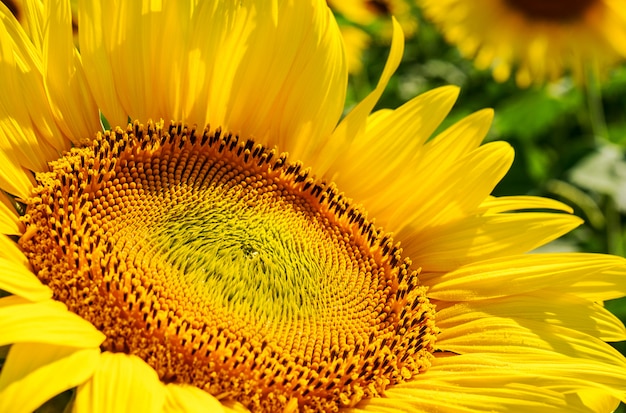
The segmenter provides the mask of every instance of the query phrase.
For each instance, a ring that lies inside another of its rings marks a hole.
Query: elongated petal
[[[116,413],[126,411],[131,405],[134,410],[140,412],[161,412],[165,403],[165,396],[164,385],[159,380],[155,371],[143,361],[135,356],[131,356],[121,353],[110,353],[104,352],[101,356],[99,365],[91,379],[82,385],[78,387],[74,407],[74,412],[79,413],[85,412],[92,413]]]
[[[537,364],[526,364],[519,358],[512,361],[490,359],[482,355],[443,356],[437,357],[428,371],[408,383],[394,386],[388,390],[385,397],[362,402],[354,412],[376,411],[393,412],[482,412],[486,411],[501,412],[533,412],[540,411],[597,412],[594,408],[601,399],[614,406],[616,398],[596,389],[592,395],[590,390],[577,390],[583,383],[566,377],[561,378],[559,369],[540,368]],[[596,402],[589,405],[590,398]]]
[[[443,87],[422,94],[395,110],[385,112],[374,117],[375,122],[368,121],[366,132],[356,136],[349,149],[338,161],[341,168],[334,180],[351,197],[367,203],[371,213],[377,213],[372,208],[372,202],[367,202],[371,198],[380,198],[379,188],[384,188],[396,179],[399,170],[408,172],[410,161],[416,157],[425,142],[439,125],[451,108],[458,95],[458,89],[454,87]],[[396,196],[401,199],[407,195],[401,193]],[[385,196],[389,203],[393,204],[397,203]],[[396,195],[396,191],[389,191],[390,196]]]
[[[22,199],[26,199],[30,194],[35,181],[31,174],[30,176],[26,170],[26,169],[15,163],[15,159],[8,156],[6,152],[0,150],[0,163],[4,166],[0,171],[0,188],[10,194]],[[2,129],[1,124],[0,129]]]
[[[73,347],[53,346],[31,343],[19,343],[12,346],[0,374],[0,412],[31,412],[48,400],[58,394],[82,383],[91,376],[99,360],[100,352],[98,348],[88,349],[77,349]]]
[[[0,194],[0,234],[9,235],[21,235],[24,229],[22,224],[19,222],[18,215],[7,196],[3,194]]]
[[[8,260],[26,267],[29,265],[28,260],[23,253],[12,239],[5,235],[0,235],[0,257],[5,258]]]
[[[22,265],[10,261],[0,257],[0,274],[3,274],[0,278],[0,290],[8,292],[32,301],[43,301],[52,298],[52,291],[47,286],[43,285],[29,269]]]
[[[497,387],[493,385],[486,385],[472,389],[464,388],[460,391],[459,387],[453,384],[448,385],[444,384],[425,386],[420,383],[413,386],[404,386],[396,389],[390,390],[384,398],[376,398],[362,403],[358,408],[345,410],[348,412],[427,413],[435,412],[448,413],[481,413],[486,411],[495,412],[560,412],[565,411],[592,413],[579,402],[578,406],[568,405],[558,393],[523,385],[503,387]]]
[[[485,138],[491,126],[494,115],[494,111],[490,109],[483,109],[467,116],[446,129],[431,140],[427,142],[422,150],[423,156],[420,161],[421,168],[432,168],[437,164],[437,160],[445,158],[453,161],[462,157],[479,147]]]
[[[606,341],[619,341],[626,340],[626,330],[620,320],[600,305],[572,295],[555,295],[552,290],[535,291],[532,295],[515,295],[498,299],[462,302],[450,306],[446,308],[439,307],[437,314],[437,325],[443,329],[449,326],[458,325],[478,319],[492,317],[500,317],[509,318],[523,324],[524,320],[531,320],[574,329]]]
[[[578,360],[581,365],[587,362],[608,366],[616,372],[626,370],[626,362],[619,352],[599,339],[568,328],[527,320],[523,321],[498,317],[487,317],[468,322],[461,325],[448,326],[438,337],[437,345],[441,350],[464,354],[470,353],[479,354],[522,355],[528,357],[536,357],[537,361],[545,357],[552,357],[554,361],[563,360],[568,357]]]
[[[45,89],[58,125],[63,132],[75,145],[92,138],[99,129],[100,125],[99,112],[89,90],[78,53],[75,49],[72,30],[72,16],[69,2],[61,0],[53,0],[45,9],[47,23],[45,27],[43,51],[43,68],[45,79]]]
[[[114,63],[110,54],[110,50],[117,46],[108,36],[113,35],[109,22],[114,19],[105,12],[105,5],[95,1],[80,1],[79,6],[79,39],[83,64],[85,75],[98,106],[108,121],[114,125],[124,125],[127,121],[129,115],[119,102],[115,81]],[[112,10],[117,4],[110,3]]]
[[[622,367],[596,361],[565,357],[552,354],[537,355],[529,358],[527,354],[502,354],[475,353],[437,357],[427,375],[417,378],[416,382],[425,379],[434,383],[451,380],[461,388],[468,387],[483,386],[490,382],[501,383],[511,382],[522,383],[536,387],[537,391],[550,390],[557,392],[568,405],[574,401],[583,405],[593,404],[607,398],[624,400],[626,398]],[[587,411],[597,411],[586,407]],[[505,370],[498,374],[497,369]]]
[[[309,157],[318,174],[330,177],[334,176],[338,171],[342,163],[337,161],[338,155],[348,148],[348,145],[360,134],[364,133],[367,123],[367,119],[386,87],[392,75],[395,71],[400,63],[404,48],[404,43],[401,29],[397,22],[393,19],[394,27],[391,47],[388,58],[380,78],[375,89],[364,99],[355,106],[336,128],[320,149],[318,153],[317,157]]]
[[[573,213],[573,209],[569,206],[561,202],[552,199],[533,196],[509,196],[507,197],[489,197],[481,204],[480,211],[489,214],[493,214],[517,210],[532,209],[541,209],[561,211],[569,213]]]
[[[200,413],[209,411],[217,413],[228,411],[215,397],[204,391],[192,386],[185,386],[170,384],[165,386],[166,394],[166,398],[164,408],[164,412],[187,412],[191,413],[195,412]]]
[[[44,343],[85,348],[92,347],[98,347],[105,337],[89,323],[80,317],[68,311],[64,304],[51,300],[33,303],[16,296],[11,296],[0,299],[0,341],[0,345],[24,342]]]
[[[463,301],[499,297],[544,289],[555,289],[560,292],[562,287],[580,282],[600,283],[599,278],[606,273],[612,274],[616,283],[620,278],[616,272],[621,270],[622,288],[626,288],[626,276],[626,262],[623,258],[596,254],[574,254],[539,254],[504,257],[468,265],[451,272],[439,274],[424,274],[422,279],[425,284],[430,286],[429,296],[442,300],[453,301]]]
[[[214,111],[225,106],[224,126],[246,137],[254,136],[259,141],[280,147],[296,159],[301,159],[316,154],[336,125],[342,113],[347,82],[347,65],[340,33],[332,14],[323,0],[310,0],[298,2],[278,1],[275,7],[275,20],[266,15],[270,8],[265,0],[257,0],[252,8],[258,13],[257,27],[238,47],[246,46],[246,52],[241,56],[242,60],[231,60],[235,67],[217,66],[220,74],[214,78],[208,105]],[[220,44],[216,58],[223,54],[227,56],[232,52],[227,44]],[[208,121],[214,125],[219,125],[221,116],[216,119],[209,112]],[[231,87],[228,80],[232,78],[234,83]],[[253,66],[256,70],[244,70]],[[229,39],[230,35],[226,34],[225,39]]]
[[[469,263],[497,257],[501,254],[513,255],[528,252],[557,238],[581,224],[582,220],[574,216],[562,214],[540,213],[506,213],[497,215],[470,217],[444,226],[431,228],[418,232],[406,234],[404,247],[407,254],[418,265],[431,271],[450,271]],[[523,227],[523,233],[519,232]]]
[[[405,187],[402,191],[405,196],[405,202],[387,207],[395,211],[390,218],[391,228],[397,228],[400,233],[405,226],[415,234],[428,227],[437,227],[470,215],[491,192],[499,180],[506,174],[513,160],[513,149],[505,142],[495,142],[483,146],[458,159],[443,157],[438,161],[439,165],[430,172],[418,171],[415,176],[424,176],[419,181],[414,179],[412,174],[406,173],[401,181]],[[394,187],[398,183],[392,182],[389,186]]]
[[[296,147],[295,142],[313,144],[316,139],[329,135],[341,115],[347,78],[340,34],[330,13],[320,0],[297,3],[283,1],[268,3],[264,1],[203,3],[179,2],[142,4],[135,2],[93,2],[81,6],[81,26],[90,26],[80,31],[81,48],[88,80],[105,115],[113,124],[126,123],[126,117],[145,119],[176,118],[202,126],[207,123],[271,145],[277,144],[298,156],[308,149]],[[102,30],[109,18],[106,12],[109,8],[117,11],[109,30]],[[189,21],[186,28],[172,23],[184,19]],[[189,45],[184,54],[180,49],[181,44]],[[163,30],[169,20],[171,30]],[[319,82],[309,82],[314,77]]]
[[[565,279],[560,280],[555,283],[554,288],[565,293],[571,293],[590,300],[599,302],[619,298],[624,296],[626,289],[626,270],[623,264],[595,274],[591,277],[582,278],[575,282],[568,284]]]
[[[0,97],[0,131],[7,134],[4,141],[11,144],[15,157],[21,165],[33,170],[44,170],[47,160],[55,158],[60,150],[67,148],[67,140],[57,127],[46,96],[42,72],[41,54],[24,32],[22,28],[11,16],[7,16],[0,8],[0,63],[0,86],[4,92]],[[16,96],[29,96],[28,100],[14,98]]]

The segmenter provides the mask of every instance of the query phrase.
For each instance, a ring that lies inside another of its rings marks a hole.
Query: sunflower
[[[401,58],[404,39],[396,23],[389,58],[376,88],[341,120],[347,74],[340,33],[324,1],[143,2],[81,2],[79,6],[80,52],[73,45],[69,1],[33,2],[27,33],[6,8],[0,8],[0,160],[0,244],[0,344],[4,361],[0,375],[0,412],[23,412],[69,404],[74,411],[253,411],[387,411],[609,411],[626,398],[626,360],[606,342],[625,340],[625,327],[600,304],[626,293],[626,261],[618,257],[588,254],[525,254],[581,224],[568,207],[554,200],[524,196],[495,198],[489,195],[512,163],[513,150],[503,141],[480,145],[493,117],[490,110],[479,111],[431,138],[457,97],[458,90],[448,86],[420,95],[395,110],[372,111]]]
[[[487,0],[480,3],[455,0],[416,0],[426,15],[439,26],[449,41],[457,46],[463,55],[474,60],[476,66],[481,69],[492,68],[494,77],[497,81],[504,81],[509,78],[512,70],[516,70],[515,80],[522,87],[558,78],[569,69],[576,80],[583,83],[588,71],[603,72],[626,57],[626,11],[621,1],[609,0]]]

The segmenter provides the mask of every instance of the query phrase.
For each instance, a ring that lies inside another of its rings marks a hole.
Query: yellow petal
[[[94,413],[117,413],[127,411],[131,406],[133,411],[142,412],[161,412],[164,406],[166,395],[165,386],[159,380],[155,371],[142,360],[135,356],[118,353],[112,353],[104,352],[101,356],[99,365],[91,379],[78,387],[74,407],[74,412],[79,413],[83,412]]]
[[[0,299],[0,306],[0,346],[14,343],[25,342],[44,343],[76,347],[98,347],[104,339],[103,334],[96,330],[94,326],[77,315],[68,311],[64,304],[51,300],[33,303],[15,295]]]
[[[10,261],[0,257],[0,289],[31,301],[43,301],[52,298],[52,291],[46,286],[42,284],[39,280],[27,267]]]
[[[594,276],[582,278],[573,283],[566,283],[566,280],[558,280],[552,287],[563,293],[571,293],[590,300],[600,302],[623,297],[626,293],[626,277],[625,275],[626,269],[623,264],[598,273],[592,274]]]
[[[30,0],[20,1],[22,8],[22,13],[23,17],[20,21],[33,45],[39,50],[42,44],[43,36],[42,29],[44,25],[43,23],[44,5],[41,1]]]
[[[382,74],[375,89],[352,109],[336,128],[332,134],[317,151],[317,157],[313,158],[314,153],[307,157],[315,168],[316,172],[321,175],[332,176],[340,170],[342,164],[336,161],[337,156],[345,151],[354,138],[364,132],[367,124],[367,119],[386,87],[392,75],[398,67],[401,60],[404,48],[404,41],[402,30],[396,20],[393,18],[393,34],[390,52]]]
[[[529,366],[523,363],[511,362],[486,358],[484,355],[458,355],[444,356],[439,352],[439,357],[435,358],[430,369],[409,382],[391,387],[386,391],[385,397],[363,401],[358,405],[359,409],[348,409],[347,412],[419,412],[430,413],[434,411],[441,412],[507,412],[511,411],[520,412],[584,412],[588,413],[600,411],[607,412],[611,410],[591,410],[574,392],[578,390],[578,381],[567,378],[561,378],[558,371],[552,371],[548,368],[541,369],[537,364]],[[596,393],[607,395],[606,391],[594,389]]]
[[[585,406],[588,406],[591,411],[596,412],[615,412],[620,402],[619,398],[600,392],[594,389],[589,389],[578,392],[578,395]]]
[[[196,25],[189,21],[194,9],[190,0],[172,2],[151,1],[147,2],[125,2],[121,1],[93,2],[85,7],[79,4],[81,19],[95,22],[100,26],[85,33],[80,29],[81,54],[85,63],[86,75],[101,109],[113,127],[125,125],[128,117],[144,122],[150,119],[183,120],[180,105],[182,96],[196,96],[200,91],[184,84],[184,64],[193,48],[187,49],[193,36],[191,32]],[[203,126],[202,120],[191,120]],[[110,11],[114,11],[115,16],[111,19]],[[92,67],[93,62],[103,67]],[[178,23],[186,20],[184,26]]]
[[[450,158],[446,156],[440,158],[430,171],[421,169],[413,174],[408,173],[396,181],[404,183],[404,189],[400,190],[405,199],[404,203],[392,204],[387,207],[395,212],[389,219],[390,227],[399,232],[406,225],[414,235],[428,227],[439,227],[447,223],[462,219],[469,215],[473,215],[478,205],[492,192],[494,187],[507,172],[513,160],[513,151],[509,144],[504,142],[493,142],[480,147],[458,159]],[[427,153],[426,157],[417,162],[418,168],[423,168],[422,162],[429,163],[433,160],[425,160],[431,155]],[[395,187],[398,191],[396,182],[391,182],[386,192]]]
[[[463,265],[482,260],[496,258],[502,254],[513,255],[528,252],[557,238],[581,224],[582,220],[574,216],[562,214],[540,213],[506,213],[495,215],[471,217],[439,227],[429,228],[419,232],[407,231],[407,235],[403,237],[405,253],[427,272],[452,271]]]
[[[377,215],[370,205],[369,198],[382,198],[378,192],[404,172],[411,173],[411,168],[407,167],[420,151],[424,143],[439,125],[451,108],[458,95],[458,87],[443,87],[421,94],[396,110],[380,112],[369,118],[366,131],[356,136],[348,151],[337,160],[340,166],[335,178],[337,185],[351,197],[367,204],[369,212]],[[388,203],[395,203],[393,199],[384,197]],[[397,198],[402,199],[406,194],[397,194]],[[396,191],[389,191],[391,196]]]
[[[257,0],[246,6],[249,20],[240,20],[244,28],[252,27],[249,33],[243,32],[239,38],[231,34],[229,27],[222,27],[225,31],[217,34],[220,39],[215,50],[209,51],[206,56],[209,62],[223,62],[213,66],[207,95],[209,100],[203,108],[207,121],[216,126],[221,125],[245,137],[253,136],[260,141],[288,151],[294,159],[302,159],[318,153],[339,120],[344,106],[347,81],[347,65],[340,32],[330,11],[323,0],[310,0],[297,2],[279,1],[268,7],[267,0]],[[213,20],[223,20],[225,11],[220,4]],[[208,25],[201,23],[197,36],[202,41]]]
[[[587,397],[580,399],[579,391],[584,396],[586,391],[593,391],[598,392],[598,396],[608,396],[622,400],[626,400],[626,383],[623,376],[624,366],[578,358],[562,358],[558,359],[551,355],[544,356],[523,354],[499,354],[489,355],[481,354],[480,357],[499,363],[507,369],[517,370],[520,374],[526,374],[527,378],[533,380],[535,386],[558,390],[569,398],[574,397],[583,405],[592,404],[601,401],[596,397],[596,401]]]
[[[492,412],[508,412],[512,411],[533,413],[538,412],[581,412],[592,413],[581,407],[568,406],[557,393],[526,385],[510,385],[506,387],[489,386],[485,384],[481,387],[462,389],[457,386],[441,384],[436,386],[421,386],[421,382],[413,386],[407,385],[387,391],[386,396],[382,398],[375,398],[362,403],[357,408],[344,410],[348,412],[407,413],[483,413],[487,411]]]
[[[15,100],[13,96],[30,96],[21,89],[20,75],[31,79],[37,76],[37,68],[20,67],[16,59],[16,54],[23,53],[23,58],[35,65],[32,61],[35,52],[20,27],[10,14],[5,16],[0,9],[0,75],[0,88],[3,92],[0,97],[0,157],[3,167],[0,173],[0,185],[2,189],[14,195],[25,197],[29,195],[34,179],[26,173],[24,167],[44,167],[47,152],[42,152],[42,148],[27,139],[32,138],[36,141],[32,130],[31,119],[24,101],[20,99]],[[38,101],[36,93],[31,99]],[[4,12],[9,13],[5,8]]]
[[[6,140],[13,147],[13,156],[25,167],[32,170],[45,170],[47,160],[56,158],[60,150],[67,148],[67,141],[57,127],[46,96],[42,74],[41,54],[26,36],[22,28],[12,16],[6,16],[0,13],[0,54],[1,67],[0,74],[0,87],[4,92],[0,97],[1,131],[6,134]],[[28,96],[28,101],[15,97]]]
[[[173,412],[171,413],[183,412],[194,413],[192,412],[202,413],[208,411],[218,413],[226,411],[226,408],[222,405],[218,399],[206,392],[192,386],[170,384],[165,387],[166,397],[164,408],[164,412]]]
[[[272,146],[277,145],[299,157],[319,137],[327,137],[337,123],[342,111],[347,78],[347,71],[340,33],[330,12],[322,0],[310,0],[306,2],[272,2],[269,8],[264,0],[242,2],[202,2],[196,5],[192,2],[91,2],[80,5],[80,27],[87,26],[79,35],[86,74],[99,106],[112,124],[126,123],[126,116],[143,119],[176,118],[202,126],[207,123]],[[115,18],[110,18],[107,10],[117,10]],[[294,142],[306,143],[303,148],[295,147]],[[190,21],[182,28],[178,21]]]
[[[32,175],[28,175],[26,170],[20,166],[14,163],[15,159],[11,158],[2,150],[0,150],[0,163],[3,167],[0,171],[0,188],[10,194],[22,199],[26,199],[30,194],[35,182]],[[1,129],[0,125],[0,134],[2,134]]]
[[[561,211],[569,213],[573,213],[573,210],[570,206],[555,200],[547,198],[532,196],[506,196],[504,197],[488,197],[481,205],[479,211],[489,214],[493,214],[517,210],[532,209],[544,209]]]
[[[22,235],[23,231],[23,225],[19,221],[18,215],[12,203],[7,196],[0,192],[0,234],[9,235]]]
[[[490,300],[468,301],[457,303],[445,308],[438,306],[437,317],[437,326],[443,330],[450,326],[458,325],[478,319],[492,317],[498,317],[509,318],[523,324],[526,320],[530,320],[573,329],[605,341],[619,341],[626,340],[626,329],[619,319],[600,305],[572,295],[559,294],[555,295],[553,290],[534,291],[531,295],[516,295]]]
[[[98,106],[111,125],[126,125],[128,115],[118,100],[117,86],[114,81],[114,64],[110,55],[111,49],[117,46],[109,36],[113,36],[110,22],[116,20],[105,10],[116,10],[116,3],[111,3],[109,8],[97,1],[80,1],[79,6],[79,40],[83,65],[85,69],[85,75]],[[131,92],[126,90],[122,94]]]
[[[465,117],[461,120],[449,127],[427,143],[423,149],[424,155],[420,163],[425,162],[427,163],[419,168],[428,169],[438,165],[438,160],[444,159],[449,159],[452,164],[456,160],[466,155],[480,146],[491,126],[494,115],[493,109],[483,109]]]
[[[596,363],[599,367],[612,369],[615,373],[626,369],[626,361],[619,352],[606,343],[590,335],[567,328],[536,321],[526,320],[521,321],[508,318],[496,317],[492,316],[473,320],[463,324],[450,326],[442,330],[437,339],[436,345],[439,350],[448,351],[460,354],[483,354],[492,357],[500,356],[504,358],[515,355],[526,358],[529,363],[534,359],[537,363],[546,358],[550,358],[554,362],[564,362],[571,358],[575,360],[580,364],[589,363]],[[626,388],[626,380],[621,384]]]
[[[100,128],[99,112],[88,88],[78,52],[75,50],[72,29],[72,18],[70,4],[65,0],[54,0],[45,7],[46,17],[43,52],[43,67],[45,78],[46,93],[51,103],[52,109],[58,124],[64,134],[76,144],[91,138]]]
[[[73,347],[54,346],[31,343],[17,343],[12,346],[0,374],[0,412],[31,412],[48,400],[58,394],[82,383],[91,376],[98,362],[100,355],[99,349],[77,349]]]
[[[29,266],[29,262],[17,245],[12,239],[5,235],[0,235],[0,257],[21,265],[25,266]]]
[[[429,297],[449,301],[463,301],[508,296],[506,295],[522,294],[541,289],[554,290],[564,293],[563,287],[587,280],[593,282],[608,273],[607,277],[614,279],[614,284],[622,279],[621,296],[626,288],[626,260],[620,257],[595,254],[570,253],[572,254],[539,254],[504,257],[471,264],[451,272],[439,274],[423,274],[421,278],[424,284],[430,286]]]

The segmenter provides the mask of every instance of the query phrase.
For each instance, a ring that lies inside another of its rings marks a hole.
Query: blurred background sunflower
[[[478,69],[492,68],[495,80],[502,81],[508,79],[514,69],[517,83],[521,86],[557,79],[568,69],[576,80],[583,81],[589,71],[604,71],[626,57],[626,11],[623,2],[611,0],[561,0],[553,1],[531,0],[488,0],[484,1],[438,0],[416,0],[424,12],[442,31],[447,40],[456,45],[463,55],[473,59]]]

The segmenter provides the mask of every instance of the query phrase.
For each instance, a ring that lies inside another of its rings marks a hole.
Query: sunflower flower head
[[[565,72],[570,72],[579,83],[585,82],[589,73],[604,72],[626,58],[626,12],[621,2],[609,0],[542,1],[538,0],[489,0],[482,3],[453,0],[440,1],[428,0],[417,0],[426,16],[439,26],[447,39],[458,47],[463,55],[474,60],[475,65],[481,69],[491,68],[496,81],[506,81],[514,72],[517,84],[522,87],[557,79]]]
[[[70,2],[32,0],[27,23],[20,24],[6,7],[0,7],[0,124],[0,268],[0,344],[4,361],[0,373],[0,412],[30,412],[43,405],[80,412],[155,411],[353,412],[508,411],[519,406],[538,411],[609,411],[626,398],[626,360],[606,342],[625,340],[626,330],[600,303],[626,294],[626,261],[620,257],[586,254],[526,254],[581,224],[568,207],[553,200],[527,196],[495,198],[489,195],[511,165],[514,151],[503,141],[481,145],[494,114],[483,109],[435,135],[459,93],[455,87],[444,87],[419,95],[397,109],[372,112],[403,54],[402,30],[395,21],[389,58],[376,88],[341,120],[347,79],[346,59],[338,26],[324,1],[136,2],[81,2],[79,6],[79,49],[73,44]]]

